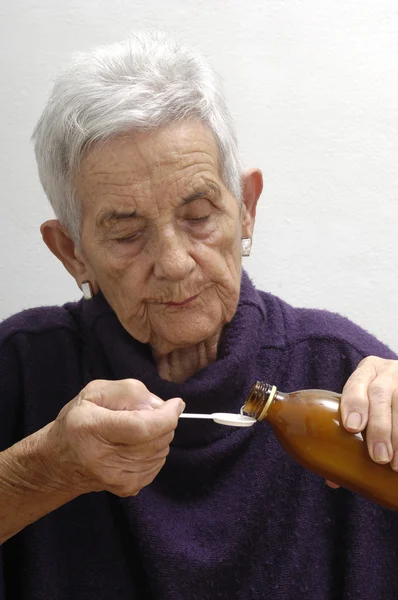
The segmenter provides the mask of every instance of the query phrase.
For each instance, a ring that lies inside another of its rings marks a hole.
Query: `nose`
[[[170,281],[181,281],[189,275],[195,267],[195,261],[189,253],[187,246],[187,241],[182,234],[176,232],[173,228],[161,230],[158,235],[158,242],[156,245],[156,251],[154,259],[154,274],[159,279],[166,279]]]

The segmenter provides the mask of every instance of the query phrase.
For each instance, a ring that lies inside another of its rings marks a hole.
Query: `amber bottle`
[[[297,463],[322,477],[363,496],[391,510],[398,510],[398,474],[393,471],[389,465],[380,465],[374,462],[369,455],[365,439],[365,432],[354,434],[347,431],[342,424],[340,412],[340,395],[331,391],[319,390],[304,390],[288,393],[279,392],[275,386],[259,382],[255,382],[242,409],[244,414],[254,417],[258,421],[266,420],[271,425],[278,440],[283,448]]]

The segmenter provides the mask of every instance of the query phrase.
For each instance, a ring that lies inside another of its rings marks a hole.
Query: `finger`
[[[166,462],[165,458],[143,473],[139,475],[139,483],[137,488],[137,474],[126,473],[122,480],[116,484],[106,487],[107,490],[121,497],[134,496],[138,494],[140,490],[152,483]]]
[[[369,419],[366,434],[366,441],[370,455],[374,461],[383,464],[390,462],[393,454],[392,441],[392,399],[394,392],[394,382],[390,377],[380,376],[375,379],[370,385],[368,389],[368,394],[370,406],[369,411]]]
[[[118,381],[96,380],[89,383],[82,391],[79,396],[80,400],[84,400],[92,402],[98,405],[111,410],[138,410],[159,408],[164,403],[161,399],[151,393],[145,385],[141,381],[134,379],[116,380]]]
[[[150,484],[155,478],[166,463],[166,458],[163,459],[158,461],[153,467],[143,474],[143,479],[141,479],[141,489],[146,486]]]
[[[343,389],[340,408],[343,424],[346,429],[353,432],[358,432],[363,430],[367,425],[369,414],[369,407],[368,388],[377,375],[373,364],[365,359],[361,362],[356,370],[347,381]]]
[[[398,472],[398,386],[394,391],[392,399],[392,435],[391,437],[394,455],[393,454],[393,459],[391,465],[394,470]]]
[[[115,446],[119,455],[127,458],[130,460],[144,460],[155,457],[169,449],[171,443],[174,437],[174,431],[159,438],[156,438],[139,445],[135,444],[133,445],[119,444]]]
[[[101,434],[104,437],[111,443],[121,443],[135,445],[144,444],[150,441],[163,436],[174,431],[178,423],[179,416],[186,406],[180,398],[176,398],[167,401],[159,408],[155,410],[119,411],[106,411],[107,415],[102,415]]]
[[[337,489],[341,487],[340,486],[329,480],[326,480],[326,484],[329,485],[327,486],[333,489]]]
[[[140,473],[145,472],[154,465],[168,456],[170,451],[170,446],[167,446],[155,453],[149,453],[144,449],[139,453],[127,446],[123,445],[118,447],[115,451],[116,458],[119,463],[118,467],[121,468],[123,467],[125,472],[136,473]]]

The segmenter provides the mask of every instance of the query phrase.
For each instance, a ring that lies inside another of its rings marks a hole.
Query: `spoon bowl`
[[[218,413],[207,414],[197,413],[182,413],[179,418],[206,419],[210,419],[219,424],[228,426],[243,427],[250,427],[256,423],[256,419],[251,417],[239,414],[231,413]]]

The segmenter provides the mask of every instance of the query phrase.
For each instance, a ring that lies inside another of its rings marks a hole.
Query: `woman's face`
[[[237,201],[226,188],[221,178],[218,152],[212,133],[200,123],[177,123],[152,132],[114,138],[95,148],[84,157],[76,184],[77,195],[83,206],[82,259],[86,265],[92,281],[98,285],[124,327],[134,338],[151,345],[162,354],[178,348],[194,345],[215,336],[234,315],[239,297],[241,265],[242,212]]]

